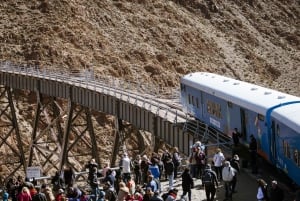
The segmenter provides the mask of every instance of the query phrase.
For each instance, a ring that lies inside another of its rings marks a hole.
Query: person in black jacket
[[[211,169],[211,165],[209,164],[207,164],[205,168],[204,172],[202,176],[202,186],[204,186],[206,195],[207,201],[213,201],[216,193],[216,187],[218,187],[218,182],[216,173]],[[211,177],[211,180],[208,182],[206,178],[207,173],[210,173]]]
[[[278,185],[276,180],[273,180],[271,184],[270,193],[270,200],[273,201],[283,201],[284,199],[284,192]]]
[[[185,168],[183,173],[182,176],[182,187],[183,191],[182,198],[188,193],[188,197],[189,201],[191,201],[191,189],[194,188],[194,182],[190,174],[190,172],[189,168]]]
[[[230,164],[236,171],[237,169],[237,173],[240,173],[240,169],[239,158],[237,154],[235,154],[233,158],[230,160]],[[232,184],[232,193],[236,193],[237,176],[237,175],[236,173],[233,177]]]

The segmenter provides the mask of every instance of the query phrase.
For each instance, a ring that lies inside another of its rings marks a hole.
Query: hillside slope
[[[216,72],[290,93],[300,95],[300,2],[296,0],[266,0],[262,1],[250,0],[236,0],[232,1],[212,0],[118,0],[50,0],[34,1],[20,0],[16,1],[1,1],[0,6],[0,59],[23,63],[37,64],[43,67],[48,66],[57,66],[67,69],[79,69],[92,67],[98,75],[110,75],[131,80],[137,79],[163,86],[173,87],[178,86],[179,77],[189,72],[198,71]]]

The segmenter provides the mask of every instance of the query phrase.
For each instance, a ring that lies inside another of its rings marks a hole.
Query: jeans
[[[173,189],[174,181],[174,173],[170,174],[172,175],[168,175],[169,184],[169,188],[172,189]]]

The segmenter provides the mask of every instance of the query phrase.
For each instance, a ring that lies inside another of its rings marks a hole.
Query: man
[[[230,164],[236,171],[237,169],[237,173],[240,173],[240,171],[239,157],[236,153],[233,158],[230,160]],[[236,188],[237,178],[237,174],[235,174],[232,181],[232,193],[236,193]]]
[[[235,148],[236,147],[239,145],[239,139],[241,135],[238,131],[237,127],[236,129],[235,127],[234,130],[232,133],[232,137]]]
[[[270,200],[273,201],[283,201],[284,199],[284,192],[278,185],[276,180],[273,180],[271,184],[270,195]]]
[[[35,187],[35,188],[37,192],[32,198],[32,201],[47,201],[47,199],[44,193],[41,192],[41,188],[38,186]]]
[[[257,166],[256,162],[257,158],[257,142],[254,136],[252,135],[250,135],[250,140],[249,149],[251,157],[251,162],[252,172],[253,174],[257,174]]]
[[[232,167],[231,166],[229,161],[225,161],[224,166],[222,170],[222,177],[224,182],[225,190],[225,197],[224,201],[231,200],[233,200],[232,199],[233,187],[232,189],[233,179],[236,174],[237,174],[237,170],[236,170]]]
[[[122,168],[123,180],[126,184],[127,183],[131,173],[131,162],[130,158],[129,158],[127,153],[124,153],[122,161]]]
[[[213,201],[216,193],[216,187],[218,187],[218,182],[216,173],[211,169],[211,165],[209,164],[207,164],[205,168],[204,172],[202,176],[202,185],[205,189],[205,190],[207,201]]]

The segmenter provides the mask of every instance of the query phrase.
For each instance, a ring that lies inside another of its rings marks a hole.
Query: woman
[[[18,201],[32,201],[32,198],[29,191],[28,187],[23,187],[21,192],[19,193],[17,197]]]
[[[259,179],[257,180],[258,186],[257,196],[257,201],[269,201],[267,193],[267,184],[263,179]]]
[[[189,168],[185,168],[183,173],[182,176],[182,186],[183,192],[182,197],[184,197],[188,192],[188,195],[189,201],[191,201],[191,190],[194,186],[194,183],[192,177],[191,177]]]

